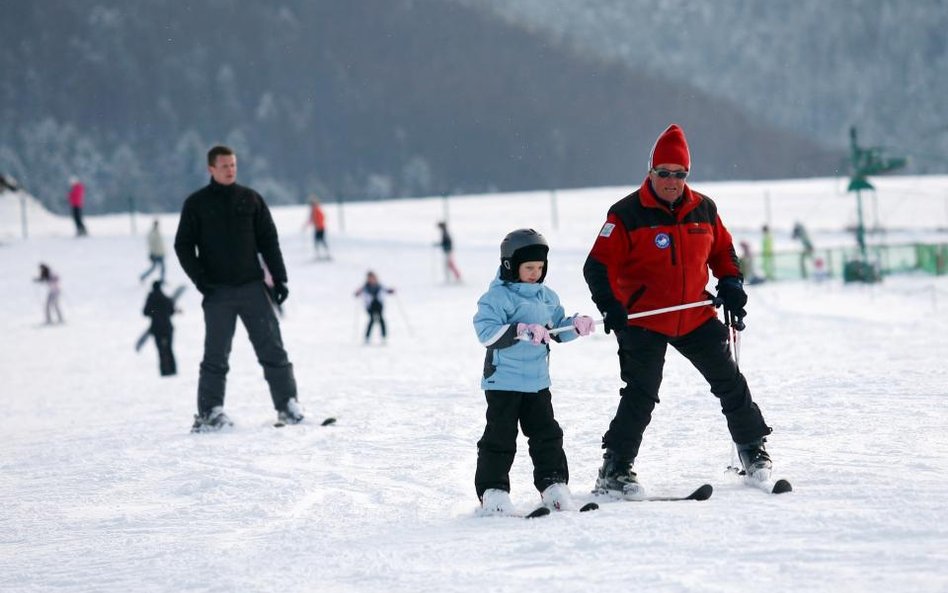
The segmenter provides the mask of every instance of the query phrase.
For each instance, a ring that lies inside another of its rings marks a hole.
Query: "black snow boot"
[[[607,449],[603,456],[603,464],[599,471],[596,486],[597,492],[627,499],[634,499],[644,496],[644,489],[638,482],[636,474],[632,469],[632,460],[622,460],[614,450]]]

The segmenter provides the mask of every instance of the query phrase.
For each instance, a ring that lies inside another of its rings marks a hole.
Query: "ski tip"
[[[545,506],[541,506],[536,509],[523,517],[529,519],[541,517],[551,514],[551,510]]]
[[[710,484],[703,484],[690,495],[686,499],[701,501],[706,500],[710,498],[713,492],[713,486]]]
[[[780,494],[792,491],[792,486],[790,482],[784,479],[778,479],[774,484],[772,491],[773,494]]]
[[[597,510],[599,509],[599,505],[595,502],[589,502],[582,506],[579,510],[581,512],[587,512]]]
[[[328,417],[322,421],[320,425],[323,426],[327,426],[335,424],[337,420],[333,417]]]

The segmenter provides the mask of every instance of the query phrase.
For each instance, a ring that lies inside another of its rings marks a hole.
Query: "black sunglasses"
[[[660,178],[664,178],[673,177],[681,180],[687,178],[689,173],[685,170],[679,171],[672,171],[665,169],[652,169],[652,172],[659,176]]]

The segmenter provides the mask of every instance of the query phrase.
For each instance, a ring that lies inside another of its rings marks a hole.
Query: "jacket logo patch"
[[[606,222],[603,226],[598,236],[609,238],[611,234],[615,227],[615,224]]]
[[[656,246],[660,249],[667,249],[671,244],[671,240],[670,236],[666,233],[663,232],[656,235],[654,241]]]

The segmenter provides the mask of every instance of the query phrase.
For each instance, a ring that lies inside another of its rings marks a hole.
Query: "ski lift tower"
[[[846,262],[844,269],[844,281],[873,283],[881,280],[880,270],[869,261],[865,237],[865,229],[861,191],[866,190],[876,190],[868,180],[868,176],[892,171],[903,167],[908,163],[905,157],[885,157],[883,147],[862,148],[858,146],[856,127],[850,127],[850,153],[851,178],[847,191],[856,192],[857,204],[857,217],[856,238],[859,249],[859,258]]]

